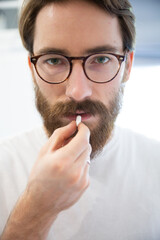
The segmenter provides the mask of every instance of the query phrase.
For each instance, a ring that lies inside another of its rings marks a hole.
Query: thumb
[[[62,147],[67,144],[68,140],[74,134],[76,130],[77,130],[75,121],[72,122],[65,126],[60,128],[56,129],[52,135],[51,136],[48,142],[50,151],[53,151],[58,149]]]

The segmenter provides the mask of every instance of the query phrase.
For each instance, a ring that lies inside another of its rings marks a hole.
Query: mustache
[[[43,119],[44,124],[48,124],[53,125],[53,120],[54,118],[54,123],[57,122],[57,126],[61,126],[61,124],[63,125],[61,121],[61,117],[67,116],[70,115],[76,115],[78,110],[79,111],[83,111],[84,113],[88,113],[94,116],[99,115],[102,121],[107,122],[114,121],[116,118],[121,108],[122,103],[122,99],[124,86],[122,84],[121,86],[118,93],[116,94],[114,99],[108,103],[108,107],[102,102],[99,100],[90,99],[86,99],[83,101],[79,102],[72,99],[64,101],[57,101],[56,103],[52,104],[48,102],[47,98],[44,97],[39,88],[36,84],[34,87],[35,93],[35,101],[37,109],[41,115]]]
[[[73,115],[76,114],[77,111],[82,111],[86,113],[89,113],[93,115],[100,114],[104,114],[104,112],[108,112],[107,108],[105,106],[102,102],[98,101],[89,100],[85,100],[82,102],[77,102],[73,100],[66,102],[59,102],[52,106],[50,106],[50,113],[51,111],[53,115],[60,116],[65,116],[69,114]]]

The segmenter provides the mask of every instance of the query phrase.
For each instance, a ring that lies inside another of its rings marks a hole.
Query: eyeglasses
[[[90,81],[97,83],[106,83],[112,81],[117,75],[119,73],[122,62],[126,60],[126,55],[119,55],[111,53],[97,53],[84,57],[69,57],[59,54],[49,53],[31,57],[30,59],[33,64],[38,75],[42,80],[50,84],[58,84],[62,83],[68,79],[72,71],[73,64],[72,63],[73,60],[81,60],[83,69],[86,76]]]

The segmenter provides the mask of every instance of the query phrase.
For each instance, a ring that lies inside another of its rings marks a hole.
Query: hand
[[[89,164],[87,164],[87,159],[90,159],[91,147],[89,142],[90,134],[89,130],[83,123],[79,124],[78,131],[76,135],[71,139],[70,138],[75,132],[77,128],[75,122],[71,122],[70,124],[62,128],[57,129],[50,138],[46,144],[41,150],[37,160],[32,170],[27,188],[30,195],[36,204],[40,211],[44,211],[50,214],[56,215],[63,210],[68,208],[74,204],[81,196],[85,190],[89,185]]]
[[[28,184],[26,189],[19,199],[8,220],[1,238],[3,240],[22,240],[20,239],[30,240],[46,239],[49,230],[56,218],[59,212],[72,206],[81,196],[89,184],[89,166],[87,163],[90,157],[91,149],[89,142],[90,133],[88,128],[82,123],[79,125],[77,134],[73,137],[77,129],[75,121],[68,125],[55,131],[46,144],[41,150],[30,175]]]

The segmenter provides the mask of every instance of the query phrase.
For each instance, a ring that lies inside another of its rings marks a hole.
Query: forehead
[[[33,47],[35,55],[43,51],[43,49],[52,48],[63,49],[67,54],[76,55],[86,54],[87,49],[104,46],[106,45],[116,49],[117,52],[122,51],[123,47],[122,38],[119,23],[117,17],[109,14],[94,4],[89,3],[82,1],[72,1],[65,3],[53,3],[48,5],[42,9],[39,13],[36,19],[34,38],[34,43]]]

